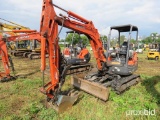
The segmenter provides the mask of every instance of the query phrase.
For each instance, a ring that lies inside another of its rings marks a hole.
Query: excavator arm
[[[12,36],[2,38],[2,40],[10,42],[12,41],[25,40],[29,40],[27,39],[32,40],[36,40],[40,42],[41,42],[41,37],[39,33],[34,30],[27,31],[19,30],[20,31],[16,30],[17,31],[11,31],[16,33],[25,32],[25,34],[23,34]],[[28,35],[27,33],[28,31]]]
[[[9,61],[8,63],[9,59],[8,58],[7,47],[4,41],[0,40],[0,54],[4,69],[4,72],[0,72],[0,81],[3,77],[3,79],[10,78],[10,74],[9,65]],[[1,35],[0,38],[1,40]]]
[[[92,21],[87,20],[84,18],[70,11],[67,11],[61,8],[56,5],[53,4],[51,0],[48,0],[43,3],[42,11],[41,26],[41,35],[47,35],[47,37],[49,42],[51,38],[52,41],[55,39],[55,41],[57,41],[56,37],[58,32],[56,33],[55,34],[58,25],[63,26],[65,27],[73,30],[86,35],[90,38],[90,43],[93,50],[94,56],[96,58],[99,71],[100,70],[102,70],[102,63],[100,62],[106,62],[106,59],[104,55],[103,47],[102,43],[100,39],[100,36],[97,29],[94,26],[92,22]],[[61,15],[61,17],[57,16],[54,10],[53,6],[57,7],[62,10],[68,13],[68,17]],[[74,19],[75,20],[70,20],[70,18]],[[48,14],[49,13],[51,14]]]
[[[60,48],[58,44],[59,38],[58,25],[62,26],[60,28],[65,27],[86,35],[89,37],[92,49],[97,62],[98,68],[101,71],[105,70],[104,69],[104,64],[106,61],[106,59],[104,55],[103,46],[98,31],[94,26],[92,22],[93,21],[89,21],[82,17],[70,11],[67,11],[57,6],[52,3],[52,0],[43,0],[42,12],[40,30],[40,35],[44,37],[45,38],[41,40],[41,69],[44,77],[44,72],[46,65],[45,54],[46,48],[49,53],[50,76],[51,81],[44,85],[40,92],[42,92],[47,95],[48,101],[56,102],[59,101],[64,101],[61,99],[65,97],[63,96],[61,92],[61,88],[65,80],[66,71],[68,70],[70,66],[68,65],[62,66],[65,65],[61,63],[62,61],[61,53],[60,52]],[[68,17],[62,16],[64,15],[57,16],[56,14],[53,6],[54,6],[68,13]]]
[[[12,24],[9,24],[0,22],[0,32],[1,36],[4,31],[6,32],[4,33],[11,35],[11,36],[18,35],[18,34],[13,31],[16,30],[14,31],[19,30],[31,30],[28,28],[15,23],[8,21],[4,19],[0,18],[0,19],[8,22]],[[15,25],[12,25],[13,24]]]
[[[2,18],[0,18],[0,20],[6,21],[7,22],[11,24],[9,24],[0,22],[0,26],[1,26],[5,28],[12,30],[27,30],[28,29],[29,31],[30,28],[20,25],[11,21],[6,20]]]

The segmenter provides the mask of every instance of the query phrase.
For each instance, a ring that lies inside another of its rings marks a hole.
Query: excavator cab
[[[136,40],[137,42],[138,34],[138,28],[136,26],[130,25],[123,25],[121,26],[114,26],[110,28],[110,30],[108,42],[107,52],[107,56],[106,56],[108,61],[107,63],[110,67],[109,66],[109,71],[116,74],[121,75],[130,75],[135,71],[137,70],[138,64],[137,58],[137,54],[133,49],[131,42],[130,44],[131,36],[132,32],[136,32]],[[113,48],[114,49],[110,50],[111,44],[111,34],[112,30],[114,30],[118,31],[118,38],[117,43],[119,47],[116,48],[112,46]],[[129,38],[122,42],[122,40],[120,38],[122,33],[129,33],[128,37]]]

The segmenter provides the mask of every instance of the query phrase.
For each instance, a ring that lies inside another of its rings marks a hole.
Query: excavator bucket
[[[47,102],[47,108],[52,108],[58,112],[58,113],[62,113],[73,106],[73,105],[77,100],[79,95],[77,91],[73,91],[73,90],[69,92],[68,95],[59,95],[57,96],[58,100],[54,103],[50,101],[51,102]]]
[[[104,101],[107,101],[109,96],[109,91],[108,87],[106,87],[102,85],[99,83],[94,82],[90,81],[84,79],[84,75],[80,74],[82,75],[73,75],[71,80],[71,84],[75,87],[84,91]]]

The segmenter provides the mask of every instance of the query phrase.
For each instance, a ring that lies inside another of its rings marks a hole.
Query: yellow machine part
[[[158,60],[160,57],[160,52],[155,52],[157,51],[153,52],[148,52],[147,55],[148,60],[149,59],[153,59]]]

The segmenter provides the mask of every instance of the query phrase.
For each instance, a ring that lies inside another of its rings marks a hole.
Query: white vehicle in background
[[[137,51],[135,52],[143,54],[143,49],[139,49],[141,48],[135,50]]]

